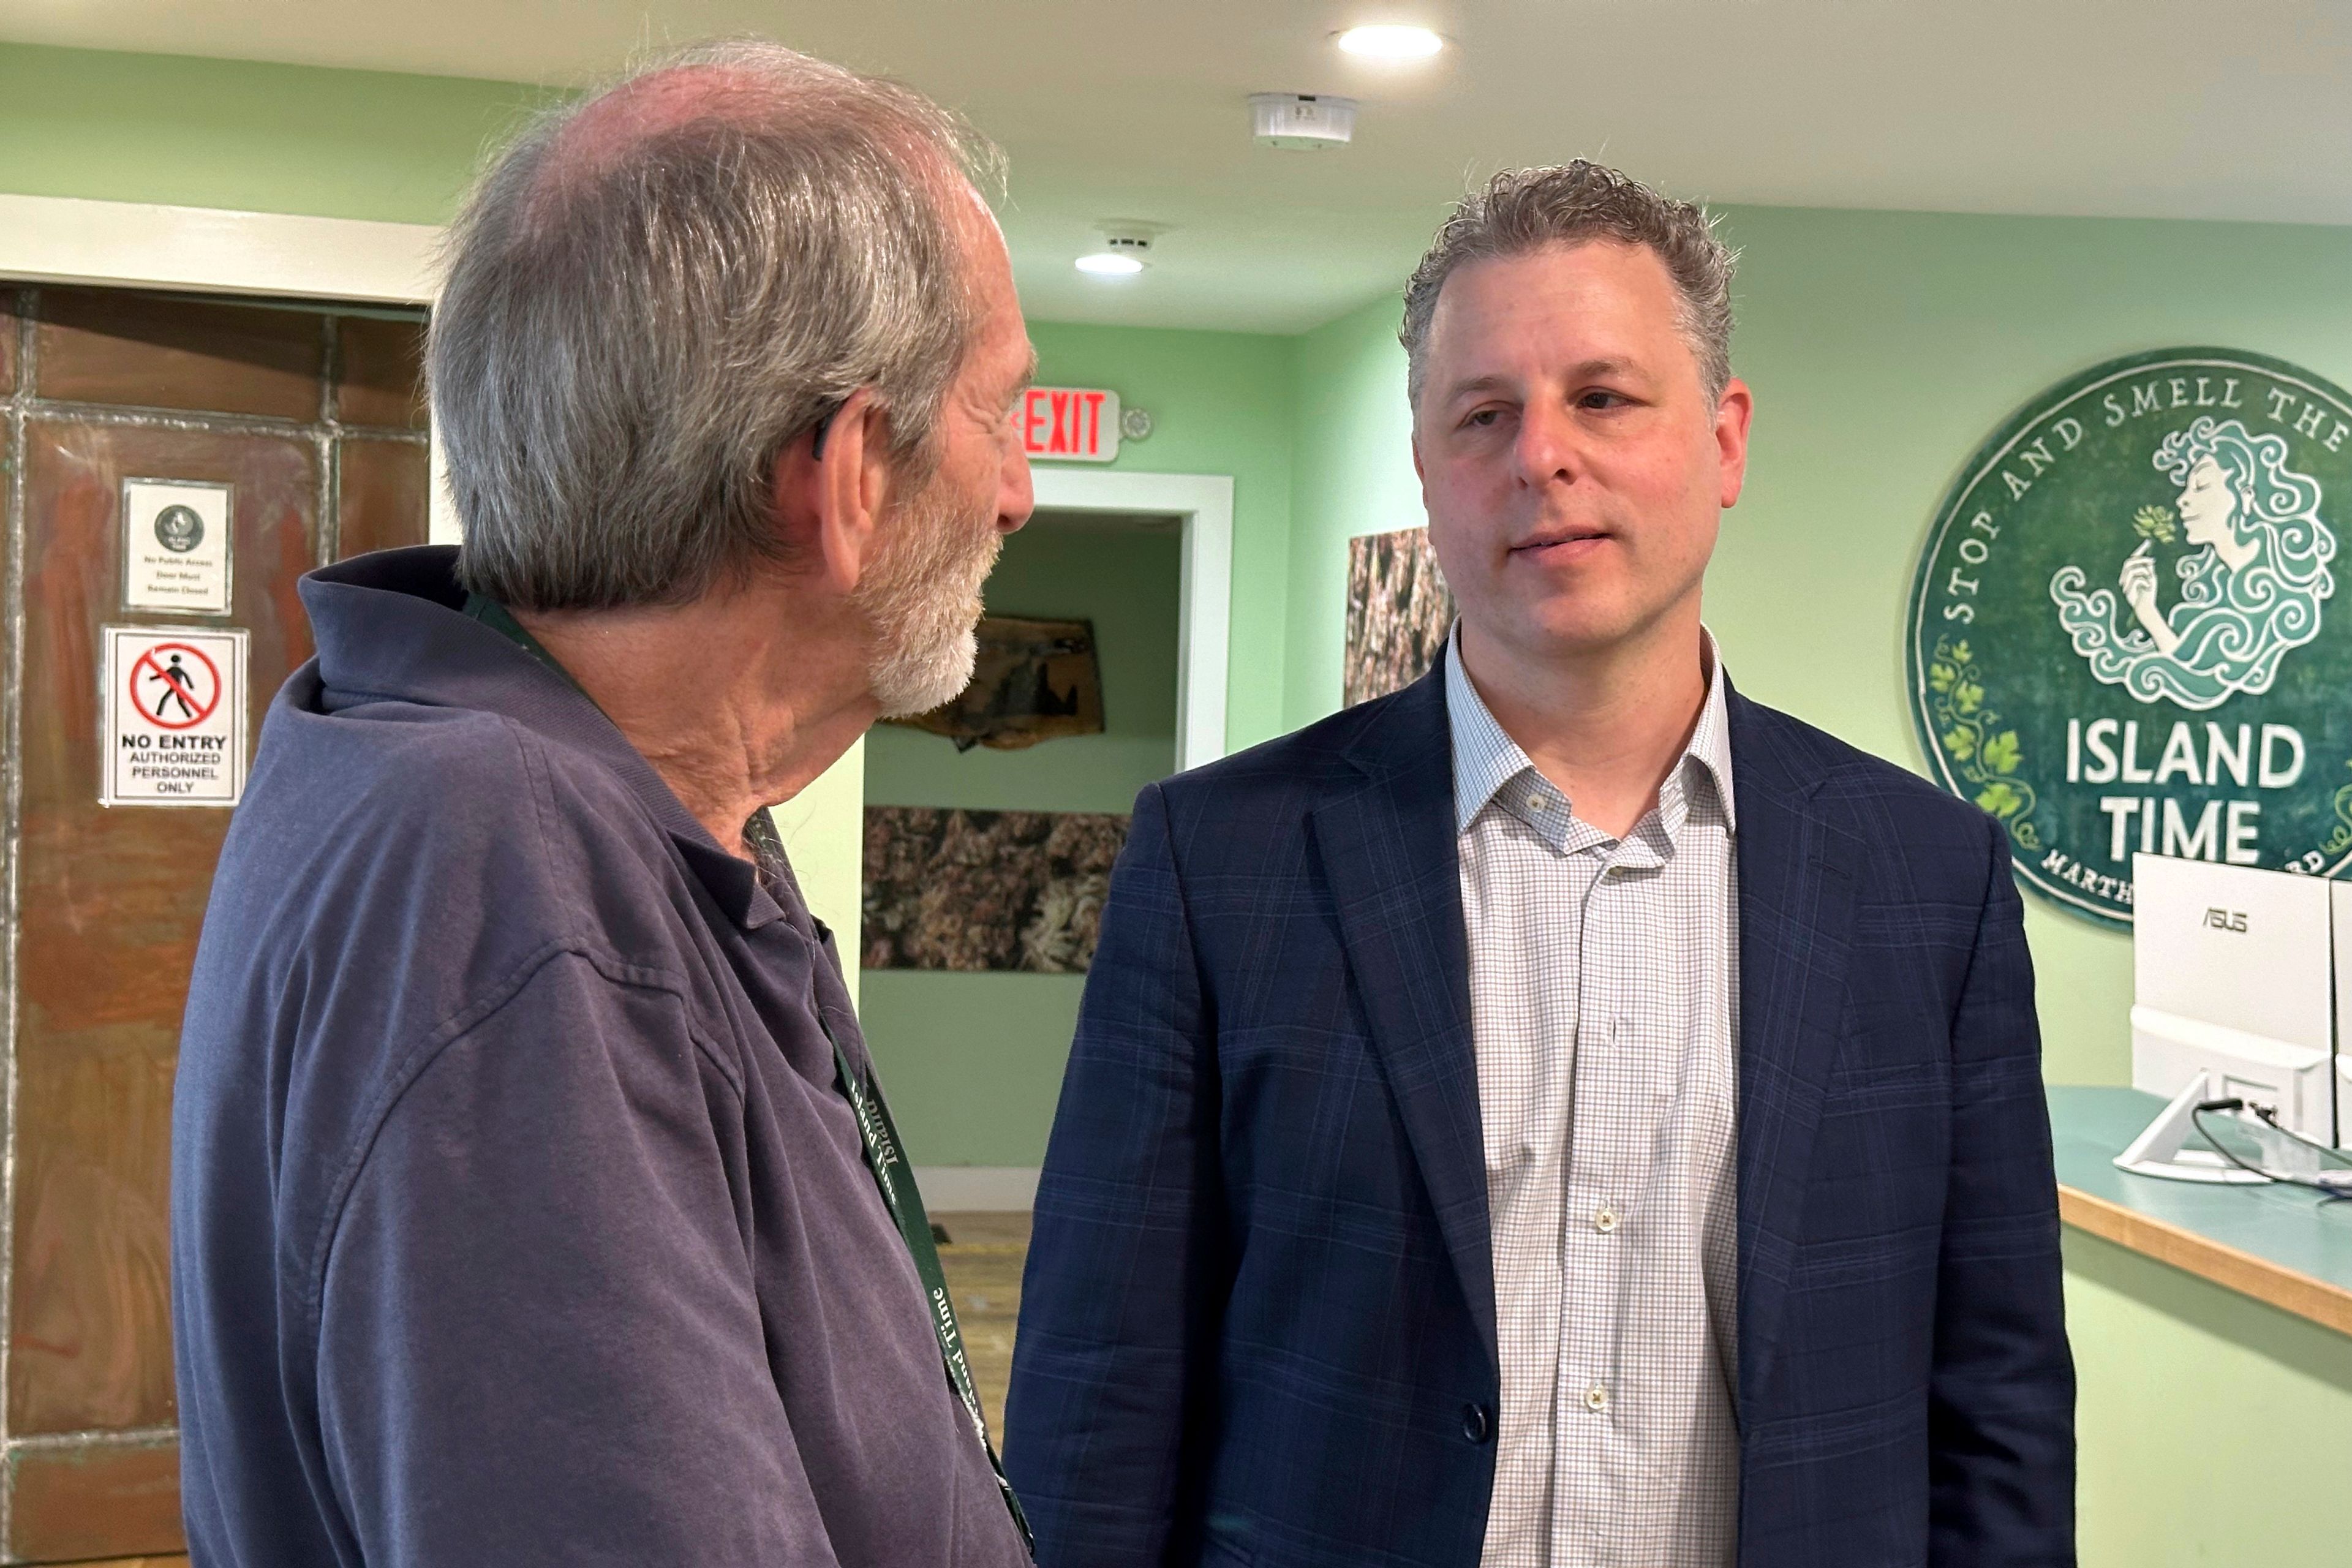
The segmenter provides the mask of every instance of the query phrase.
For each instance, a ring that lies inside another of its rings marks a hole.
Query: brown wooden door
[[[0,1559],[35,1563],[181,1550],[167,1249],[170,1103],[184,992],[211,875],[232,808],[223,804],[101,804],[110,697],[123,722],[146,721],[119,685],[161,666],[104,677],[104,627],[159,627],[215,652],[243,631],[246,760],[269,700],[312,647],[295,583],[311,566],[367,550],[425,540],[429,463],[419,370],[422,321],[415,315],[0,283],[0,445],[6,531],[0,537],[0,740],[5,740],[5,818],[0,839],[0,1043],[6,1050],[8,1100],[0,1188],[7,1216],[0,1440]],[[157,507],[174,496],[193,502],[169,520]]]

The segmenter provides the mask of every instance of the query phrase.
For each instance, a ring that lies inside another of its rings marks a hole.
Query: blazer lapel
[[[1811,801],[1822,777],[1790,721],[1734,694],[1730,702],[1732,752],[1737,791],[1740,1016],[1738,1145],[1738,1407],[1743,1425],[1750,1419],[1778,1342],[1802,1221],[1812,1146],[1835,1058],[1851,946],[1861,843],[1829,821]]]
[[[1364,776],[1360,787],[1328,800],[1311,813],[1314,846],[1329,887],[1344,945],[1380,1057],[1451,1257],[1491,1362],[1496,1356],[1494,1293],[1485,1160],[1473,1047],[1465,925],[1460,900],[1450,731],[1445,718],[1442,656],[1436,669],[1387,703],[1347,753]]]

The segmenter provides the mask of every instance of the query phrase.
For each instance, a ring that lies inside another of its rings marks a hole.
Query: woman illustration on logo
[[[2287,442],[2276,434],[2253,435],[2240,422],[2202,416],[2164,438],[2152,462],[2181,489],[2175,501],[2189,542],[2200,547],[2177,563],[2181,597],[2168,614],[2159,608],[2158,567],[2145,541],[2123,563],[2117,585],[2137,625],[2128,632],[2116,630],[2116,595],[2104,588],[2085,595],[2082,569],[2069,564],[2053,575],[2050,591],[2074,647],[2100,683],[2122,685],[2142,702],[2166,697],[2192,710],[2210,710],[2236,692],[2259,694],[2269,689],[2284,652],[2312,641],[2335,584],[2326,565],[2336,552],[2336,538],[2317,515],[2321,489],[2313,479],[2286,468]]]

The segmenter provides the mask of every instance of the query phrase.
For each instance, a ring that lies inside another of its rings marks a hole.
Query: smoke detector
[[[1269,92],[1250,95],[1255,144],[1283,150],[1317,151],[1344,146],[1351,141],[1358,110],[1357,100],[1329,95]]]
[[[1100,243],[1097,249],[1076,258],[1075,265],[1079,270],[1098,276],[1133,276],[1146,268],[1154,241],[1168,230],[1166,226],[1133,220],[1107,220],[1097,226]]]

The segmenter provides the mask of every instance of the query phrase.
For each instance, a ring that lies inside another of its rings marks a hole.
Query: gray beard
[[[1002,550],[1002,535],[962,517],[929,487],[904,503],[897,536],[851,596],[873,631],[874,649],[869,664],[869,685],[885,718],[907,717],[929,711],[961,693],[972,679],[977,651],[975,627],[982,612],[981,588]]]

